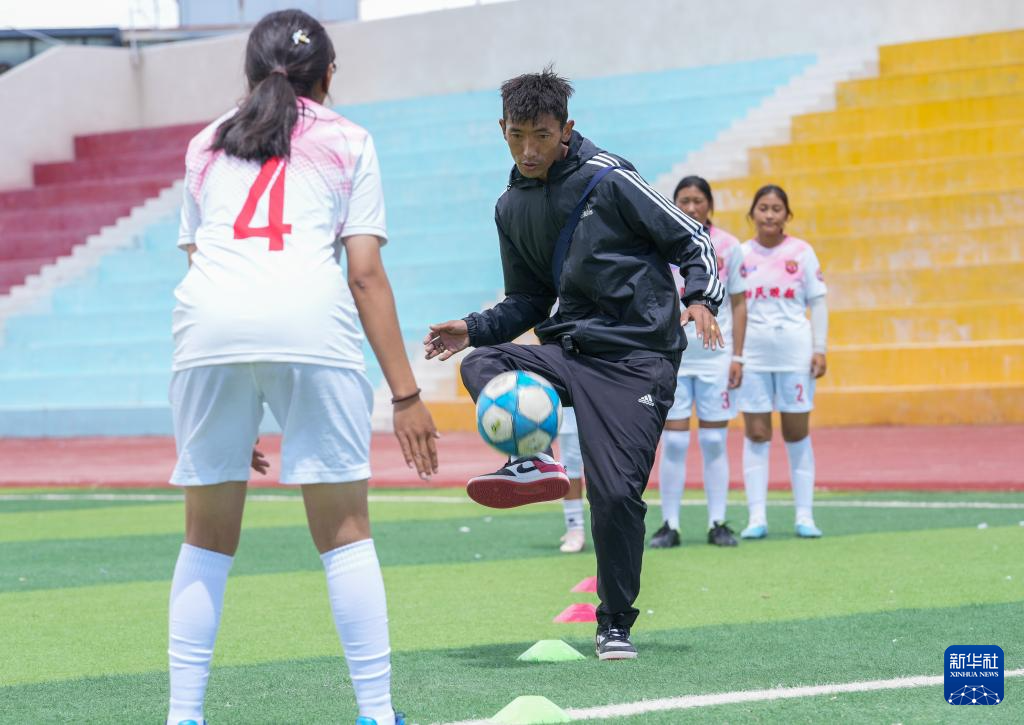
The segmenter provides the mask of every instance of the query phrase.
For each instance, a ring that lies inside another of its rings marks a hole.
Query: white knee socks
[[[674,530],[679,530],[679,517],[681,501],[685,485],[686,461],[690,438],[690,431],[665,430],[662,435],[663,450],[659,465],[659,481],[662,515],[664,521]]]
[[[169,611],[169,646],[170,700],[168,722],[174,725],[183,720],[194,720],[201,723],[204,719],[203,706],[213,650],[219,624],[227,578],[234,557],[186,544],[182,544],[172,580]]]
[[[391,670],[387,612],[383,579],[372,539],[366,539],[321,554],[326,574],[329,598],[337,629],[345,654],[360,716],[374,718],[379,725],[394,725],[390,688]]]
[[[563,510],[566,530],[581,530],[584,528],[583,511],[583,499],[563,499]]]
[[[766,505],[769,475],[770,447],[770,442],[754,442],[744,437],[743,458],[744,481],[749,512],[748,526],[766,525]]]
[[[698,438],[702,456],[704,485],[708,508],[708,529],[712,528],[715,522],[725,522],[729,479],[729,468],[726,445],[727,437],[727,428],[698,428]]]
[[[815,480],[815,462],[811,438],[807,436],[799,441],[793,442],[786,442],[786,446],[791,474],[792,489],[796,510],[796,524],[813,524],[813,492]]]

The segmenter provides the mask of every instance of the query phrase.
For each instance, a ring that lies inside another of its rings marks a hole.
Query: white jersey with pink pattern
[[[726,345],[713,351],[703,348],[703,343],[696,338],[695,324],[691,321],[683,327],[688,344],[683,354],[679,374],[706,377],[717,377],[722,374],[723,368],[727,371],[733,352],[732,330],[733,322],[730,295],[744,293],[747,289],[747,282],[741,274],[743,255],[739,239],[712,224],[707,229],[716,253],[719,277],[727,293],[716,318]],[[685,283],[676,265],[670,265],[681,296],[684,292]]]
[[[747,281],[747,323],[745,349],[745,369],[753,371],[790,371],[807,372],[812,355],[812,332],[806,312],[809,300],[825,295],[827,291],[818,259],[811,245],[798,238],[788,236],[774,248],[766,248],[753,239],[742,244],[744,259],[742,271]]]
[[[354,302],[340,265],[341,237],[371,234],[386,242],[385,213],[378,161],[369,132],[327,108],[304,98],[298,100],[300,116],[292,137],[290,159],[271,159],[262,165],[209,149],[217,127],[235,111],[220,117],[193,138],[188,147],[179,246],[196,245],[190,269],[175,291],[177,302],[173,317],[174,370],[203,365],[261,361],[298,362],[364,370],[363,336]]]

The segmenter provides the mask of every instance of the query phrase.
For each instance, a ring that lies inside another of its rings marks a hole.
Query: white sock
[[[662,514],[663,520],[674,530],[679,530],[679,517],[681,501],[685,486],[686,460],[690,438],[690,431],[665,430],[662,435],[663,450],[659,465],[659,482]]]
[[[582,499],[563,499],[563,508],[566,530],[582,530],[584,527],[583,514],[583,503]]]
[[[182,543],[172,581],[169,609],[169,654],[170,697],[168,721],[174,725],[183,720],[194,720],[201,723],[204,718],[203,706],[214,646],[219,624],[227,578],[234,557]]]
[[[749,513],[748,525],[766,525],[766,505],[769,475],[770,447],[770,442],[754,442],[744,437],[743,460],[744,481]]]
[[[796,511],[796,523],[813,523],[813,492],[815,480],[815,460],[810,435],[797,442],[786,442],[786,446],[791,474],[791,482]]]
[[[729,479],[729,466],[726,447],[727,435],[727,428],[698,428],[698,438],[702,456],[704,485],[708,506],[708,529],[712,528],[717,523],[725,522]]]
[[[391,673],[388,625],[384,584],[373,540],[366,539],[321,554],[326,574],[329,598],[336,625],[346,658],[360,716],[374,718],[379,725],[394,725],[390,688]]]

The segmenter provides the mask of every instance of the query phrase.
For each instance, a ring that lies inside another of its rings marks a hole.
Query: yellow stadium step
[[[1024,224],[1024,190],[979,195],[968,191],[958,194],[913,196],[869,203],[834,202],[815,205],[804,205],[798,197],[789,198],[796,216],[788,228],[793,235],[804,238],[813,244],[816,237],[831,236],[916,233],[929,234],[975,229],[997,225],[1015,226]],[[716,224],[739,235],[750,229],[745,209],[715,213]]]
[[[791,140],[799,143],[830,140],[851,136],[879,135],[899,133],[909,134],[942,128],[957,128],[1024,120],[1024,94],[979,96],[962,99],[923,103],[893,104],[882,110],[875,108],[856,108],[801,115],[792,120]],[[966,134],[970,128],[964,128]]]
[[[766,183],[781,185],[793,199],[805,204],[816,204],[836,200],[869,201],[913,194],[932,194],[956,193],[966,189],[976,193],[988,193],[1024,188],[1024,155],[992,155],[966,158],[882,164],[787,174],[780,174],[720,180],[713,187],[716,210],[748,209],[755,190]]]
[[[1019,340],[933,344],[908,344],[835,347],[828,351],[828,374],[818,382],[821,390],[844,389],[863,386],[1011,384],[1024,385],[1024,339]]]
[[[1015,424],[1024,423],[1024,384],[989,385],[868,387],[835,390],[822,390],[816,393],[812,423],[814,427],[876,425],[928,425]]]
[[[836,89],[837,106],[841,108],[863,107],[959,99],[965,97],[1024,93],[1024,65],[1008,65],[980,68],[960,69],[947,72],[930,72],[908,75],[894,75],[848,81],[839,84]]]
[[[1024,287],[1020,284],[1024,270],[1024,262],[1002,264],[943,267],[897,271],[862,272],[824,275],[829,288],[829,307],[836,309],[854,309],[931,304],[941,308],[952,305],[973,304],[977,301],[997,299],[1016,300],[1024,299]],[[984,314],[985,310],[978,310],[979,314]]]
[[[812,423],[814,427],[837,426],[886,425],[1016,424],[1024,423],[1024,384],[1009,384],[866,386],[841,389],[819,389],[816,393]],[[443,432],[476,431],[475,412],[472,404],[464,401],[427,401],[438,429]],[[742,415],[733,422],[734,427],[742,427]]]
[[[994,299],[966,305],[951,303],[940,307],[925,304],[900,307],[876,308],[867,313],[860,309],[830,310],[829,321],[829,342],[835,347],[884,343],[898,344],[955,343],[974,341],[993,341],[1015,339],[1024,334],[1024,300],[1007,301]]]
[[[1013,30],[995,33],[883,46],[879,50],[879,75],[931,72],[965,68],[1024,63],[1024,30]]]
[[[827,274],[888,270],[897,271],[929,267],[1024,262],[1024,226],[988,227],[956,232],[924,235],[915,232],[896,235],[861,235],[814,238],[813,245]]]
[[[1024,154],[1024,125],[1019,120],[966,129],[941,129],[909,135],[901,132],[867,137],[846,137],[838,140],[770,146],[752,149],[749,158],[750,173],[757,175],[777,175],[804,171],[833,169],[840,167],[915,161],[929,159],[946,159],[993,154]]]

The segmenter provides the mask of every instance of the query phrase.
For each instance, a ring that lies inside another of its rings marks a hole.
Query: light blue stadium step
[[[108,254],[91,274],[53,293],[51,311],[8,319],[0,349],[0,435],[166,434],[171,431],[166,389],[171,375],[173,290],[187,272],[186,256],[177,248],[178,218],[171,214],[139,235],[134,246]],[[398,307],[407,354],[416,355],[429,323],[462,317],[499,297],[503,285],[493,214],[495,202],[505,188],[512,162],[497,125],[501,100],[496,90],[394,101],[345,108],[341,111],[373,132],[381,162],[388,211],[389,243],[382,251]],[[651,181],[707,142],[815,60],[812,56],[793,57],[577,81],[571,111],[579,130],[599,146],[629,159]],[[375,385],[382,381],[381,370],[366,343],[367,374]]]

